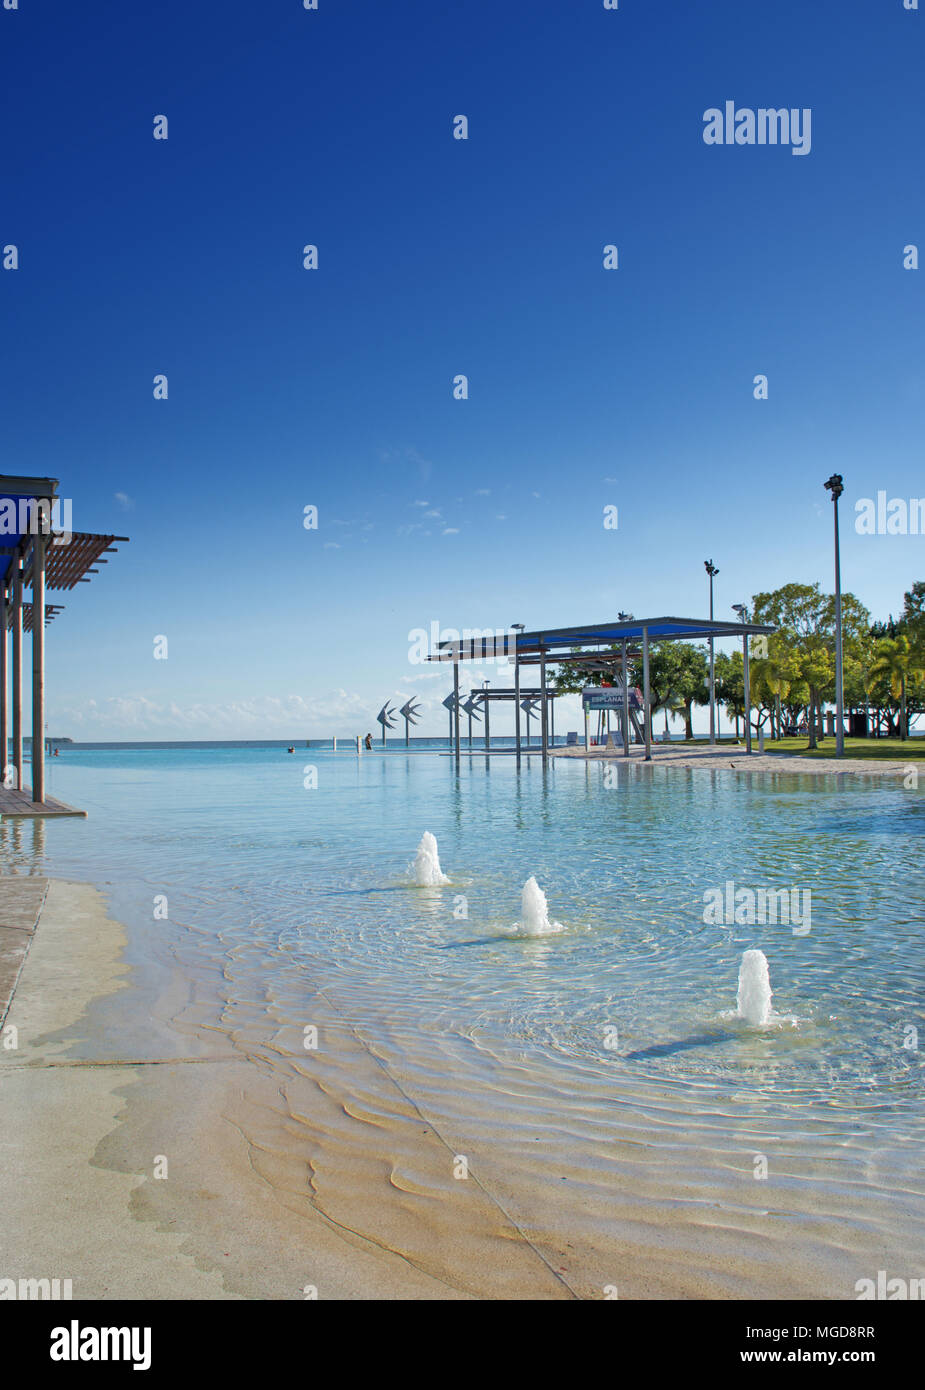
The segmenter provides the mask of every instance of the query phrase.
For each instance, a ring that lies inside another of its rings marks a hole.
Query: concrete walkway
[[[47,894],[48,879],[40,877],[16,876],[0,876],[0,1026],[4,1021]]]

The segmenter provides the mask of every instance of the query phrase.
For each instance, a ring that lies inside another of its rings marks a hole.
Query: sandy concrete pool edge
[[[192,1056],[178,1033],[176,1056],[111,1056],[113,1039],[96,1056],[87,1019],[93,1005],[127,988],[131,968],[124,962],[125,928],[109,915],[104,895],[94,885],[51,879],[19,974],[0,1039],[0,1206],[5,1214],[0,1249],[0,1281],[59,1279],[75,1299],[382,1298],[436,1299],[466,1297],[393,1254],[334,1231],[322,1218],[303,1217],[297,1223],[253,1169],[245,1138],[227,1123],[228,1102],[248,1079],[248,1064],[226,1051]],[[156,1181],[157,1147],[168,1151],[177,1183]]]

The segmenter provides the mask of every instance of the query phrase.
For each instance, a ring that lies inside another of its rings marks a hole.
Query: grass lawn
[[[925,739],[920,736],[904,741],[897,739],[870,739],[846,737],[844,741],[844,755],[846,759],[890,760],[899,761],[925,761]],[[809,757],[835,757],[835,736],[824,738],[817,749],[811,750],[807,747],[807,737],[803,736],[781,740],[765,740],[765,750]],[[753,750],[757,750],[757,740],[753,738]]]

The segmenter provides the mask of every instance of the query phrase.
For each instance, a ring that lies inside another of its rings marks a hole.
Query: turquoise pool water
[[[642,1187],[673,1182],[671,1154],[686,1146],[693,1172],[724,1167],[716,1152],[731,1135],[738,1159],[786,1137],[788,1161],[818,1184],[807,1211],[849,1188],[875,1202],[868,1218],[873,1240],[922,1221],[919,1167],[925,1046],[925,797],[895,781],[703,771],[555,760],[546,772],[534,758],[518,773],[510,757],[465,757],[458,775],[450,758],[421,753],[363,756],[304,749],[191,747],[166,750],[69,750],[50,765],[50,793],[89,811],[88,821],[5,822],[0,828],[4,869],[103,882],[129,932],[133,960],[160,959],[195,975],[212,1007],[211,1024],[285,1075],[295,1063],[318,990],[437,1118],[502,1136],[521,1123],[548,1136],[547,1157],[586,1146],[590,1189],[602,1160],[597,1144],[645,1143],[654,1155]],[[707,924],[703,895],[730,882],[737,886],[811,893],[811,930],[800,936],[787,924]],[[776,1019],[766,1029],[747,1028],[734,1017],[738,961],[749,946],[766,952]],[[522,884],[534,874],[564,932],[531,940],[515,935]],[[425,829],[436,835],[448,887],[416,889],[406,872]],[[873,1200],[881,1190],[904,1195],[889,1215]],[[157,894],[168,897],[169,920],[152,915]]]

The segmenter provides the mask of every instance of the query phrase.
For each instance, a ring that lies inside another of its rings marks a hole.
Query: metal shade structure
[[[453,662],[454,670],[454,689],[458,696],[459,663],[493,660],[505,655],[515,659],[516,688],[519,692],[519,667],[521,658],[535,656],[540,666],[540,692],[546,689],[546,663],[557,664],[620,645],[622,659],[628,642],[641,642],[643,665],[644,727],[645,761],[652,758],[651,705],[649,670],[650,642],[664,639],[693,640],[705,638],[742,639],[746,656],[748,638],[753,635],[767,635],[776,631],[772,625],[668,616],[647,618],[625,618],[613,622],[572,627],[554,627],[531,631],[511,631],[500,637],[496,635],[449,640],[439,643],[429,660]],[[542,747],[544,763],[548,757],[548,700],[541,698]],[[460,757],[458,719],[455,746],[456,760]],[[588,648],[592,651],[575,653],[575,648]],[[746,728],[750,728],[749,713],[746,709]]]
[[[45,626],[63,610],[61,605],[46,603],[46,590],[71,590],[100,572],[95,566],[107,563],[105,556],[129,538],[117,535],[73,531],[61,524],[58,479],[0,475],[0,633],[0,748],[6,774],[12,713],[12,760],[10,768],[18,794],[23,791],[22,633],[32,633],[32,802],[35,807],[45,808]],[[12,633],[12,660],[10,664],[6,632]],[[23,589],[32,587],[31,603],[23,599]],[[64,508],[70,518],[70,501],[64,501]]]

